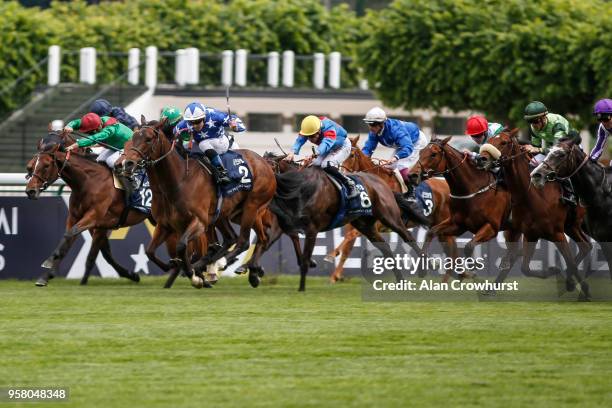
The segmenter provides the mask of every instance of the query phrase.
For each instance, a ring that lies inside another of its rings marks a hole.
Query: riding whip
[[[106,148],[117,151],[121,151],[123,149],[120,149],[100,141],[98,141],[92,138],[85,134],[78,132],[73,132],[75,135],[89,140]]]
[[[284,150],[280,144],[276,137],[275,136],[274,140],[277,145],[283,154],[286,156],[288,155]]]

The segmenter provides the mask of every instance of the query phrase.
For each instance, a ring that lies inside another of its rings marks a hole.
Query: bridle
[[[176,142],[176,138],[173,138],[172,144],[169,150],[164,154],[156,159],[152,159],[139,149],[134,146],[130,147],[130,150],[135,151],[139,155],[141,159],[139,162],[138,166],[143,167],[152,167],[164,159],[171,154],[175,147]],[[156,148],[158,144],[161,144],[161,136],[162,132],[158,128],[151,126],[146,125],[139,128],[136,132],[140,132],[144,129],[152,129],[156,137],[155,142],[151,145],[150,150],[152,151]]]
[[[546,176],[549,181],[556,180],[562,181],[564,180],[568,180],[579,172],[582,167],[588,162],[589,158],[589,154],[585,153],[585,157],[568,176],[559,177],[557,171],[550,165],[546,159],[542,162],[543,167],[545,167],[550,170],[550,173]],[[573,153],[577,147],[573,144],[571,148],[568,153],[567,151],[567,156],[557,165],[557,169],[570,160],[569,167],[570,169],[577,162],[574,158],[575,155]],[[596,166],[601,169],[602,173],[602,180],[600,186],[604,185],[606,177],[606,170],[601,166]]]
[[[63,162],[61,168],[57,163],[57,158],[55,155],[56,151],[52,152],[39,152],[37,155],[37,159],[36,164],[31,174],[26,175],[26,179],[29,179],[33,177],[41,181],[42,183],[41,191],[45,191],[55,180],[49,183],[49,177],[45,178],[37,174],[37,170],[39,162],[41,155],[48,155],[52,158],[52,163],[57,167],[58,171],[56,179],[61,176],[63,171],[68,163],[70,156],[70,151],[67,152],[65,160]]]
[[[445,170],[436,172],[431,168],[425,169],[421,162],[419,157],[418,163],[421,168],[421,176],[424,178],[429,178],[439,176],[443,176],[452,172],[462,166],[467,159],[469,154],[465,153],[464,152],[464,156],[460,163],[453,167]],[[441,150],[442,154],[439,160],[434,167],[436,167],[444,160],[449,160],[446,158],[447,154],[442,143],[438,141],[432,141],[427,145],[433,145],[438,146]]]

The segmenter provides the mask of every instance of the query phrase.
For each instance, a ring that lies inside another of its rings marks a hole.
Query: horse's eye
[[[432,158],[436,157],[436,153],[432,153],[431,156]]]

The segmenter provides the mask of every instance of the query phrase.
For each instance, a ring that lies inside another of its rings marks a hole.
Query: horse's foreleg
[[[95,230],[90,231],[92,238],[91,246],[87,255],[84,274],[80,282],[81,285],[86,285],[91,271],[95,263],[95,261],[102,246],[102,242],[106,237],[107,230],[93,229]]]
[[[317,231],[311,231],[306,234],[304,245],[304,248],[301,259],[300,264],[300,278],[299,291],[305,291],[305,287],[306,277],[309,267],[309,261],[312,255],[316,241]]]
[[[177,256],[177,250],[178,234],[173,232],[168,237],[165,242],[168,253],[172,261],[172,267],[170,271],[167,279],[164,285],[164,288],[171,288],[178,275],[180,271],[180,262]]]
[[[52,254],[42,265],[43,267],[51,270],[44,273],[36,282],[36,286],[46,286],[49,279],[53,278],[61,261],[65,256],[80,233],[95,226],[95,218],[96,214],[93,210],[86,213],[81,219],[77,221],[69,215],[66,224],[66,230],[62,239]]]
[[[575,241],[578,247],[578,253],[575,259],[575,262],[577,266],[589,255],[593,247],[588,236],[587,236],[579,225],[576,225],[568,231],[566,231],[569,237]],[[584,266],[585,268],[585,275],[588,276],[590,267],[590,259],[587,259]]]
[[[148,258],[161,269],[165,272],[167,272],[171,269],[171,265],[162,261],[162,260],[157,257],[156,252],[157,248],[164,242],[172,232],[171,230],[159,224],[155,228],[151,240],[147,246],[145,252]]]
[[[356,240],[360,234],[354,227],[350,227],[350,229],[347,228],[347,233],[345,236],[343,241],[338,248],[340,251],[340,259],[334,271],[330,277],[330,282],[333,283],[343,279],[344,265],[350,254],[355,244]]]
[[[352,225],[370,241],[376,249],[377,248],[385,258],[392,258],[393,254],[391,248],[384,240],[376,227],[376,223],[369,217],[362,217],[353,221]],[[394,268],[393,272],[398,282],[402,280],[403,278],[400,272]]]
[[[565,261],[567,270],[566,281],[566,291],[573,291],[577,282],[580,286],[581,291],[580,294],[580,300],[590,300],[590,294],[589,287],[586,281],[583,280],[579,273],[573,256],[569,244],[565,238],[565,234],[561,233],[555,237],[554,244],[561,253]],[[573,280],[574,277],[576,281]]]
[[[177,254],[183,262],[183,267],[187,275],[192,278],[192,284],[196,287],[201,288],[202,286],[211,287],[202,274],[193,268],[191,261],[191,254],[188,250],[190,241],[199,236],[204,241],[203,244],[207,246],[207,237],[205,228],[198,218],[194,217],[182,235],[177,245]]]

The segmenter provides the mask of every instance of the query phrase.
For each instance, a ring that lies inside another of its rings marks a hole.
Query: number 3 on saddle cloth
[[[434,209],[434,199],[433,194],[431,188],[428,183],[422,182],[415,188],[415,194],[417,199],[417,203],[422,210],[425,217],[431,215]]]
[[[349,222],[349,220],[362,216],[373,216],[371,201],[366,189],[360,179],[354,175],[348,175],[355,183],[356,188],[360,194],[350,199],[347,198],[347,190],[343,183],[338,182],[332,175],[325,173],[327,175],[338,190],[340,194],[339,210],[325,231],[332,230]]]

